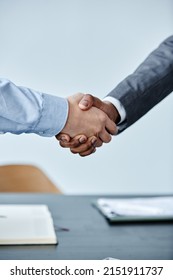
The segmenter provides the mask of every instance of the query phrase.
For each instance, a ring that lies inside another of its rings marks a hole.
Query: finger
[[[87,137],[84,135],[79,135],[75,136],[74,138],[72,138],[70,142],[68,142],[60,141],[60,143],[61,147],[66,148],[74,148],[79,147],[85,143],[87,142]]]
[[[104,129],[105,130],[102,130],[99,134],[99,138],[103,141],[101,142],[108,143],[110,142],[112,138],[110,134]]]
[[[63,148],[70,148],[71,144],[70,142],[60,141],[59,140],[59,145]]]
[[[69,135],[67,134],[59,133],[61,134],[56,135],[56,139],[60,141],[69,142],[71,142],[71,145],[73,145],[73,142],[75,146],[75,143],[79,142],[80,145],[80,143],[82,144],[86,142],[87,141],[87,137],[85,135],[81,135],[75,136],[75,137],[71,139]]]
[[[86,143],[83,144],[77,147],[71,149],[71,152],[75,154],[78,153],[82,153],[87,151],[90,150],[91,147],[95,147],[94,143],[95,144],[97,140],[97,137],[93,136],[91,137],[89,137]]]
[[[112,135],[116,135],[118,133],[118,129],[115,123],[107,117],[106,121],[106,125],[105,126],[107,131]]]
[[[79,153],[80,156],[84,157],[92,154],[96,152],[96,148],[92,146],[90,149],[82,153]]]
[[[69,142],[71,138],[70,137],[68,134],[60,133],[59,134],[55,136],[58,141],[62,141]]]
[[[103,141],[99,138],[97,138],[97,140],[94,145],[94,147],[101,147],[103,145]]]
[[[88,110],[89,109],[93,106],[98,108],[101,109],[102,109],[103,103],[100,99],[89,94],[85,94],[79,103],[79,105],[80,109],[84,110]]]

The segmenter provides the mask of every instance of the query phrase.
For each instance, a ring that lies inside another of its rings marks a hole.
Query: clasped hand
[[[117,130],[116,123],[119,117],[118,113],[116,109],[112,104],[108,102],[104,102],[97,98],[91,95],[79,93],[69,97],[68,96],[69,110],[67,121],[65,126],[60,134],[56,135],[56,138],[60,141],[60,145],[65,148],[70,148],[71,152],[76,154],[77,153],[81,156],[86,156],[91,154],[95,152],[97,147],[101,147],[103,143],[107,143],[111,141],[111,135],[117,134]]]

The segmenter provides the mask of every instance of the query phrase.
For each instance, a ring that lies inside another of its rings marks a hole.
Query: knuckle
[[[102,141],[98,141],[95,146],[96,147],[100,147],[104,144],[103,143]]]
[[[66,148],[66,144],[62,141],[59,142],[59,143],[61,147]]]
[[[112,134],[115,135],[117,134],[117,127],[115,125],[112,129]]]
[[[109,135],[105,140],[106,143],[109,143],[111,141],[112,137]]]
[[[106,121],[106,115],[105,114],[101,112],[103,114],[100,114],[100,121],[103,123],[107,122]]]
[[[78,140],[74,140],[71,144],[71,148],[76,148],[80,146],[80,144]]]
[[[82,157],[88,156],[86,155],[81,153],[79,155]]]
[[[85,157],[83,156],[87,156],[91,154],[92,154],[95,149],[93,146],[92,149],[91,147],[88,151],[81,153],[80,152],[80,156]]]
[[[86,147],[86,150],[90,149],[93,145],[91,142],[88,142],[85,147]]]
[[[75,150],[73,149],[70,149],[71,153],[75,154],[79,153]]]

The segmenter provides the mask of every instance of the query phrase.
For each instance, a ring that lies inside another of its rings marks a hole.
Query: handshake
[[[89,94],[79,93],[69,97],[68,96],[69,110],[67,121],[65,126],[60,134],[56,135],[56,137],[59,141],[61,146],[65,148],[70,148],[71,152],[75,154],[79,154],[81,156],[87,156],[95,152],[97,147],[101,147],[103,143],[107,143],[111,141],[111,135],[116,135],[118,131],[117,128],[116,123],[118,123],[120,118],[119,114],[114,105],[107,101],[103,101]]]

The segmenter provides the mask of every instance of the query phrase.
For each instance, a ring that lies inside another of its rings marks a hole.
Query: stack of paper
[[[4,245],[11,244],[9,245],[25,244],[57,244],[57,240],[56,235],[54,230],[53,221],[50,213],[46,205],[0,205],[0,245]]]
[[[99,210],[111,221],[147,221],[173,220],[173,196],[166,197],[162,196],[163,197],[149,197],[137,198],[109,199],[101,198],[97,200],[96,205]]]

